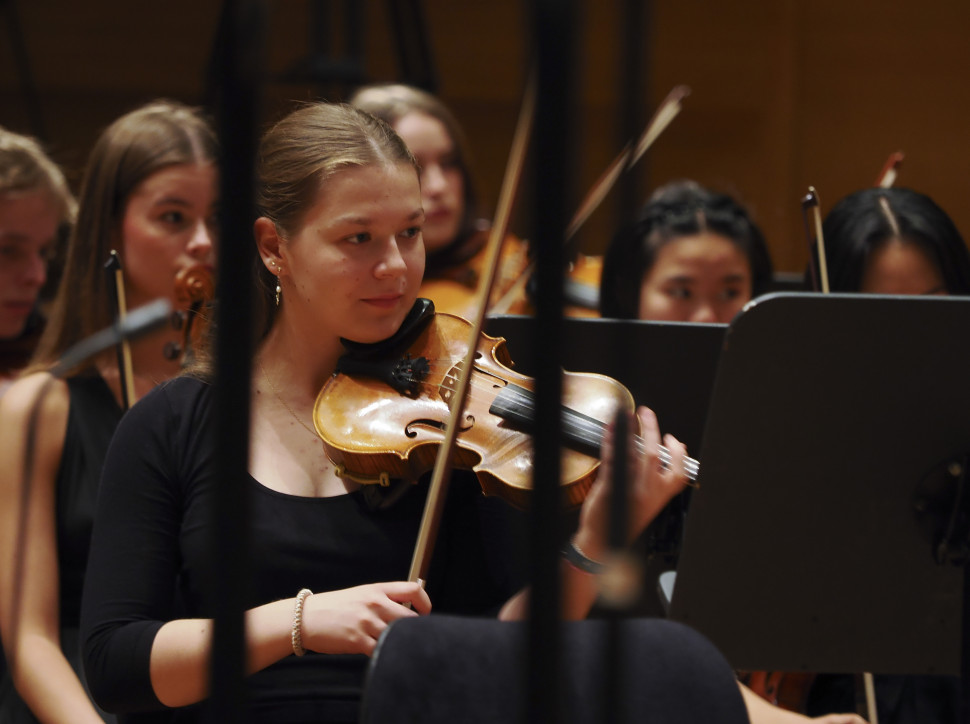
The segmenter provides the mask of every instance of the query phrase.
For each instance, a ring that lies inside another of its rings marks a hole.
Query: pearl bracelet
[[[561,553],[568,564],[582,572],[594,575],[602,574],[606,568],[604,564],[591,559],[585,555],[581,549],[570,539],[566,542],[561,550]]]
[[[294,610],[293,622],[291,632],[291,642],[294,654],[297,656],[302,656],[306,654],[306,650],[303,645],[302,640],[302,630],[303,610],[306,599],[312,594],[312,590],[304,588],[297,595]]]

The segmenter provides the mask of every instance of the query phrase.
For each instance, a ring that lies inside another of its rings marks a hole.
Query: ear
[[[265,266],[274,276],[278,276],[282,266],[281,249],[281,238],[274,223],[266,217],[259,217],[254,224],[254,236],[260,257]]]

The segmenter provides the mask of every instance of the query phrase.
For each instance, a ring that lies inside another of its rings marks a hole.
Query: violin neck
[[[601,447],[608,424],[563,405],[561,409],[562,413],[562,431],[566,445],[575,450],[592,457],[599,457]],[[531,390],[510,383],[496,396],[490,407],[489,412],[501,418],[523,432],[533,434],[535,426],[535,395]],[[684,462],[689,480],[696,480],[700,468],[697,460],[687,457]],[[659,455],[662,465],[668,467],[672,464],[670,452],[664,446],[660,446]],[[633,436],[633,444],[640,454],[645,451],[645,444],[641,436]]]
[[[490,408],[489,412],[508,422],[520,431],[533,434],[535,426],[535,396],[533,391],[514,384],[508,384],[495,398]],[[598,457],[606,427],[605,423],[562,405],[562,431],[568,446],[592,457]]]

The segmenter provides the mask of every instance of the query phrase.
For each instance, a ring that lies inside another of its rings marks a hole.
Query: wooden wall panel
[[[885,0],[877,5],[859,0],[821,0],[808,6],[791,0],[756,0],[715,4],[700,0],[654,0],[643,32],[646,78],[643,93],[647,112],[676,84],[686,83],[694,90],[682,113],[635,172],[644,194],[666,180],[689,177],[734,194],[748,204],[766,232],[778,269],[800,271],[806,259],[798,201],[810,183],[818,188],[825,210],[846,193],[871,183],[889,153],[901,148],[907,155],[899,182],[929,193],[952,215],[964,234],[970,233],[970,210],[963,196],[970,165],[966,118],[970,115],[970,46],[964,32],[970,25],[970,5],[960,0]],[[216,0],[171,0],[161,5],[105,0],[76,4],[57,0],[11,0],[18,10],[53,153],[76,180],[91,143],[103,126],[126,109],[159,95],[200,102],[221,4]],[[517,0],[427,0],[425,6],[442,95],[467,129],[486,205],[495,203],[531,52],[528,4]],[[619,150],[620,3],[581,2],[581,25],[576,40],[575,191],[577,199]],[[296,100],[339,96],[339,91],[277,81],[281,74],[307,53],[309,0],[267,1],[265,120],[277,117]],[[390,23],[384,1],[366,1],[368,72],[373,79],[398,79],[393,47],[399,35]],[[31,130],[9,44],[9,28],[0,17],[0,123],[25,131]],[[615,199],[610,199],[584,229],[579,242],[588,251],[601,251],[616,225]],[[528,198],[524,196],[515,220],[524,234],[529,230]]]

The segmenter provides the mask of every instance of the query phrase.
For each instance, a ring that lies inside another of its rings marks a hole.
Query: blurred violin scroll
[[[209,319],[206,310],[215,293],[215,283],[210,267],[204,264],[197,264],[182,269],[177,273],[174,281],[175,297],[179,309],[172,314],[172,326],[181,332],[181,342],[168,342],[163,352],[167,360],[181,359],[183,367],[192,361],[197,346],[204,335]]]

